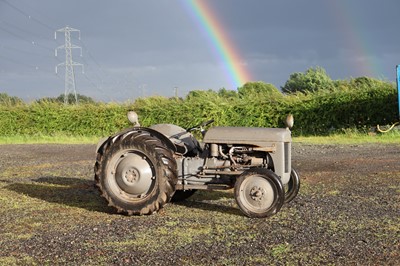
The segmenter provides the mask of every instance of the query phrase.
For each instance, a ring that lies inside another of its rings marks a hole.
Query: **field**
[[[399,159],[400,144],[315,145],[296,142],[293,147],[294,166],[301,174],[302,184],[298,197],[273,217],[266,219],[249,219],[242,215],[234,200],[232,191],[199,192],[185,202],[178,204],[169,204],[159,212],[150,216],[130,217],[117,214],[107,206],[93,185],[93,165],[95,157],[95,145],[28,144],[18,145],[0,145],[0,265],[234,265],[319,265],[323,264],[348,265],[398,265],[400,258],[400,169]]]

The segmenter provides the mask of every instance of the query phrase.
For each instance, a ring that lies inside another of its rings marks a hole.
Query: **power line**
[[[50,58],[58,62],[59,63],[61,62],[58,58],[54,56],[41,54],[32,52],[31,51],[27,51],[13,47],[6,45],[2,45],[4,44],[0,43],[0,48],[2,48],[7,50],[16,52],[28,55],[45,58],[51,59]]]
[[[50,36],[45,36],[34,33],[22,28],[10,23],[0,19],[0,24],[2,24],[6,26],[10,27],[21,32],[26,33],[24,34],[29,34],[36,37],[43,39],[46,39]]]
[[[2,55],[0,53],[0,57],[8,61],[18,65],[22,65],[26,67],[32,68],[37,70],[40,69],[36,66],[25,63],[18,60],[13,59]]]
[[[53,51],[53,49],[34,41],[35,40],[30,40],[26,38],[25,37],[15,33],[9,30],[4,28],[5,27],[0,26],[0,30],[1,30],[8,33],[9,34],[15,37],[25,41],[31,44],[31,45],[40,47],[47,50]]]
[[[55,31],[55,29],[51,27],[39,20],[28,14],[19,8],[10,3],[6,0],[1,0],[5,3],[10,7],[18,12],[29,19],[30,20],[34,21],[39,24],[48,29],[52,31]]]
[[[53,17],[49,16],[49,13],[44,10],[39,10],[35,7],[31,5],[30,6],[31,2],[25,2],[24,5],[24,7],[26,7],[31,10],[32,10],[38,15],[42,18],[44,18],[48,21],[53,22],[57,20]],[[47,24],[43,22],[42,23],[46,25],[47,28],[54,28],[50,26],[49,27],[47,22]],[[54,32],[55,29],[52,29],[51,32]],[[32,2],[33,4],[37,4],[33,1]]]
[[[78,40],[82,46],[84,50],[85,55],[88,55],[90,60],[95,64],[100,71],[97,71],[92,68],[91,68],[92,64],[87,61],[84,56],[82,59],[85,64],[85,68],[88,67],[87,69],[92,69],[91,74],[95,76],[96,81],[102,85],[98,86],[100,85],[95,85],[96,83],[89,79],[89,75],[85,73],[86,77],[92,85],[96,89],[106,96],[104,89],[100,88],[106,84],[112,88],[112,91],[121,90],[122,85],[131,84],[131,82],[125,77],[127,76],[116,78],[103,68],[101,64],[96,59],[92,54],[87,47],[88,47],[83,40]],[[85,70],[88,74],[90,72]]]
[[[44,69],[39,66],[26,63],[19,60],[14,59],[0,54],[0,58],[2,58],[2,59],[10,62],[16,65],[25,67],[32,70],[37,71],[48,74],[49,72],[49,71]],[[58,78],[60,77],[58,76],[57,76]]]

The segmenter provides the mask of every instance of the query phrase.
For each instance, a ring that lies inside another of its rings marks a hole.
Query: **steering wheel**
[[[196,129],[201,129],[206,126],[214,122],[216,120],[212,119],[211,120],[205,121],[193,127],[186,129],[187,132],[190,132]]]

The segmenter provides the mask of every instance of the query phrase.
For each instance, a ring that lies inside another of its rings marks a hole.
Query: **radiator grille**
[[[284,161],[285,159],[284,166],[284,171],[285,173],[289,173],[290,169],[289,165],[290,159],[290,143],[286,142],[284,144]]]

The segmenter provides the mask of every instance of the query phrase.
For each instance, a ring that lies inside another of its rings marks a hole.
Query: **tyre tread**
[[[177,165],[172,153],[161,140],[153,136],[149,132],[143,131],[131,131],[108,139],[98,150],[94,167],[95,178],[94,176],[95,183],[101,195],[108,203],[108,205],[114,207],[118,213],[129,215],[148,215],[157,211],[170,201],[175,190],[175,186],[177,182]],[[147,150],[152,150],[155,155],[157,160],[162,168],[163,177],[160,177],[159,182],[166,182],[163,184],[158,184],[160,191],[156,199],[145,204],[145,206],[138,208],[126,209],[113,201],[113,198],[110,196],[102,182],[104,174],[103,166],[107,163],[107,155],[115,149],[120,149],[133,144],[142,147]]]

